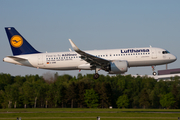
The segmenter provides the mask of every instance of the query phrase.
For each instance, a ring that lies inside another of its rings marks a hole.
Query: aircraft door
[[[38,65],[43,65],[43,55],[38,55]]]
[[[157,56],[156,49],[152,48],[151,51],[151,58],[153,59],[157,59]]]

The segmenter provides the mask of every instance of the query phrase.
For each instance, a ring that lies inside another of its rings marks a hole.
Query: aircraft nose
[[[174,61],[178,60],[176,59],[178,58],[174,55],[173,54],[171,59]]]

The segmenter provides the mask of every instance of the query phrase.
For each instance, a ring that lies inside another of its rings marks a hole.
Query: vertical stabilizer
[[[7,27],[5,28],[9,41],[12,51],[13,55],[19,55],[26,54],[41,53],[39,52],[32,47],[20,33],[13,27]]]

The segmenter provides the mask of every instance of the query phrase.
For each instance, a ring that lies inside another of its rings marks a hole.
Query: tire
[[[94,79],[98,79],[99,78],[99,74],[97,73],[95,73],[93,77]]]
[[[158,74],[155,72],[151,73],[155,76]]]

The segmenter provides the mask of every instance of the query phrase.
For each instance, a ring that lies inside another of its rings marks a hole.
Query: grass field
[[[42,108],[30,108],[26,109],[20,108],[22,109],[0,109],[0,119],[9,120],[15,120],[18,118],[16,117],[21,117],[21,120],[44,120],[42,119],[49,120],[96,120],[98,115],[99,117],[100,115],[101,120],[154,120],[152,119],[161,120],[178,120],[178,117],[180,117],[180,109],[88,109],[72,108],[74,109],[68,108]]]

